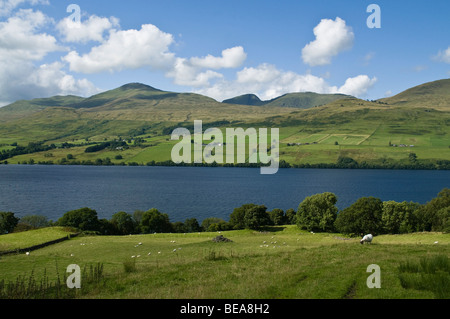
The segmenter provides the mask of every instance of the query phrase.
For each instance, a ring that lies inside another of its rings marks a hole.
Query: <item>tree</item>
[[[17,225],[19,221],[19,218],[15,217],[14,213],[10,212],[0,212],[0,235],[5,234],[11,233]]]
[[[417,161],[417,155],[414,153],[410,153],[408,157],[410,162],[410,163],[415,164]]]
[[[287,219],[285,215],[283,210],[278,208],[276,208],[269,212],[268,211],[270,222],[274,225],[284,225],[287,223]]]
[[[297,211],[297,224],[299,228],[309,230],[307,231],[325,232],[334,231],[334,223],[336,219],[338,210],[336,206],[337,198],[335,194],[326,191],[325,193],[313,195],[304,199],[300,204]]]
[[[383,207],[383,203],[380,199],[372,197],[364,197],[359,199],[349,207],[340,212],[337,217],[335,222],[335,226],[338,231],[345,234],[355,235],[366,234],[370,233],[375,235],[383,232],[382,217]]]
[[[125,212],[121,211],[122,212],[115,213],[112,217],[110,221],[114,228],[117,232],[117,234],[122,235],[130,234],[134,234],[136,229],[136,224],[132,216],[129,214]]]
[[[383,203],[382,221],[385,232],[390,234],[409,233],[415,231],[417,226],[417,220],[416,222],[415,212],[421,205],[416,203],[410,202],[406,202],[398,203],[394,201],[388,201]]]
[[[270,220],[269,216],[266,211],[266,207],[262,205],[250,204],[245,204],[240,207],[235,208],[230,216],[230,220],[229,223],[232,229],[242,229],[246,228],[251,229],[256,229],[262,226],[270,224]]]
[[[244,229],[245,227],[245,223],[244,218],[246,210],[256,206],[255,204],[245,204],[240,207],[234,209],[232,213],[230,214],[229,223],[233,230],[234,229]]]
[[[285,214],[286,216],[286,220],[287,224],[292,225],[296,224],[296,212],[293,208],[289,208],[291,209],[286,210]]]
[[[446,212],[445,208],[450,207],[450,188],[444,188],[438,195],[429,202],[418,209],[416,213],[417,222],[419,231],[443,231],[446,226],[445,226],[448,221],[448,217],[445,212]]]
[[[50,224],[46,216],[38,215],[28,215],[21,218],[20,217],[20,222],[21,224],[25,224],[32,228],[37,228],[48,227]]]
[[[144,233],[165,233],[172,232],[173,229],[169,219],[169,216],[160,212],[155,208],[153,208],[143,213],[140,225],[141,231]]]
[[[190,233],[194,232],[198,232],[201,231],[201,227],[198,222],[196,218],[188,218],[190,219],[186,219],[184,223],[186,230],[185,232]]]
[[[173,223],[172,222],[172,227],[174,232],[177,233],[183,233],[187,232],[186,229],[186,227],[184,223],[180,221],[178,221]]]
[[[145,212],[141,210],[135,210],[133,214],[133,218],[138,225],[141,223],[142,217]]]
[[[201,226],[204,231],[212,232],[215,231],[221,231],[228,230],[230,227],[228,223],[224,220],[220,218],[215,217],[211,217],[203,220]]]
[[[77,228],[83,231],[100,231],[100,225],[96,211],[86,207],[87,208],[83,208],[67,212],[58,220],[57,224],[61,226],[65,226]]]
[[[262,226],[268,225],[270,224],[270,220],[269,216],[266,211],[267,210],[266,206],[262,205],[257,206],[257,205],[254,206],[249,208],[245,211],[244,220],[245,228],[250,229],[257,229]]]

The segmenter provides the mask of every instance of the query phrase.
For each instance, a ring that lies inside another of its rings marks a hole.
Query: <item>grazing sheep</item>
[[[365,235],[360,241],[361,244],[365,243],[363,242],[371,243],[373,239],[373,235],[371,234],[367,234],[369,235]]]

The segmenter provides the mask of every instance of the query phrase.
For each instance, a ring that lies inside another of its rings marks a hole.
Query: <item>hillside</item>
[[[406,90],[392,97],[380,99],[379,101],[387,103],[391,105],[399,106],[420,107],[426,107],[450,111],[450,79],[444,79],[422,84]]]
[[[142,165],[151,162],[165,162],[171,160],[171,149],[176,142],[170,140],[170,133],[178,127],[192,128],[194,120],[203,120],[204,127],[218,127],[223,130],[228,127],[280,128],[280,158],[292,166],[300,166],[340,163],[343,157],[348,162],[355,161],[365,166],[394,167],[409,165],[424,167],[447,167],[450,160],[450,109],[449,104],[450,80],[440,80],[409,89],[391,98],[369,101],[341,95],[323,95],[312,93],[294,93],[285,95],[258,106],[259,100],[255,95],[244,95],[224,104],[200,94],[168,92],[138,83],[133,83],[86,98],[70,96],[17,102],[0,109],[0,152],[10,152],[2,157],[10,163],[39,162],[61,163],[70,154],[75,159],[68,162],[73,164],[109,158],[108,163],[119,164],[135,163]],[[121,152],[109,149],[87,154],[85,145],[126,138],[130,147]],[[46,145],[55,144],[57,148],[51,151],[43,151],[16,155],[11,152],[18,146],[26,146],[30,142],[42,142]],[[58,147],[63,143],[71,143],[74,147],[67,149]],[[255,105],[229,104],[233,102]]]
[[[229,99],[222,102],[225,103],[232,104],[249,105],[253,105],[271,107],[285,107],[306,109],[327,104],[331,102],[345,98],[353,98],[347,95],[341,94],[321,94],[310,92],[299,92],[297,93],[289,93],[273,99],[272,100],[262,101],[254,94],[248,94]]]
[[[260,106],[265,104],[265,102],[260,100],[259,97],[254,94],[246,94],[240,96],[229,99],[222,101],[222,103],[230,104],[247,105],[252,105]]]

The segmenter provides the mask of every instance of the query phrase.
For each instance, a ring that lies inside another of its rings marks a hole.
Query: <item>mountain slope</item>
[[[273,99],[272,100],[262,101],[254,94],[249,94],[243,95],[223,101],[223,103],[237,104],[244,105],[251,105],[273,107],[285,107],[305,109],[318,106],[324,105],[333,101],[345,98],[350,98],[352,97],[347,95],[341,94],[322,94],[310,92],[301,92],[297,93],[289,93]]]
[[[444,79],[422,84],[406,90],[392,97],[380,99],[379,101],[393,105],[398,106],[421,107],[431,107],[437,109],[450,110],[450,79]]]
[[[222,101],[222,103],[231,104],[245,105],[256,106],[260,106],[265,104],[265,102],[260,100],[255,94],[247,94],[229,99]]]

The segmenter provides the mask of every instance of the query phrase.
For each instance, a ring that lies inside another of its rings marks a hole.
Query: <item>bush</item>
[[[110,222],[113,226],[116,232],[116,234],[120,235],[133,234],[136,232],[136,224],[133,218],[130,214],[127,213],[122,211],[114,214],[111,219]]]
[[[169,216],[160,212],[155,208],[153,208],[143,213],[140,228],[143,233],[168,233],[173,231],[172,225],[169,220]]]
[[[420,205],[416,203],[410,202],[406,202],[398,203],[394,201],[388,201],[383,203],[383,207],[382,220],[385,233],[393,234],[406,233],[410,233],[415,231],[417,227],[417,222],[415,213],[417,209],[419,209]]]
[[[17,225],[19,221],[19,218],[15,217],[14,213],[10,212],[0,212],[0,235],[3,234],[11,233]]]
[[[284,225],[287,223],[287,219],[283,210],[278,208],[276,208],[269,212],[268,211],[270,221],[272,225]]]
[[[25,224],[31,227],[32,228],[41,228],[50,226],[51,223],[48,220],[46,216],[38,215],[28,215],[21,218],[20,219],[20,223]]]
[[[366,233],[378,234],[383,233],[382,215],[383,209],[383,203],[380,199],[372,197],[364,197],[359,199],[353,204],[339,213],[335,222],[335,226],[338,231],[345,234],[353,235],[368,234]]]
[[[327,192],[320,194],[318,194],[308,197],[299,205],[297,213],[297,224],[299,228],[309,230],[307,231],[330,232],[334,230],[334,223],[336,219],[338,210],[336,206],[337,198],[335,194]]]
[[[228,230],[230,229],[230,225],[224,220],[220,218],[215,217],[211,217],[203,220],[201,226],[204,232],[205,231],[209,232],[222,231]]]
[[[73,227],[79,229],[83,231],[100,231],[100,223],[97,216],[97,212],[89,208],[81,208],[81,209],[70,211],[66,213],[58,220],[57,224],[60,226],[64,226]]]
[[[416,213],[417,222],[418,226],[417,227],[419,231],[444,231],[448,230],[450,226],[449,218],[450,218],[448,209],[446,209],[450,207],[450,189],[444,188],[438,195],[437,197],[433,199],[429,202],[418,209]]]
[[[262,226],[270,225],[271,221],[270,220],[269,215],[266,211],[267,209],[264,205],[249,204],[245,204],[240,207],[234,209],[230,216],[230,220],[229,223],[232,229],[245,229],[243,228],[252,229],[256,229]]]

